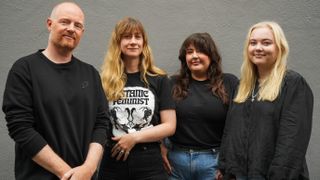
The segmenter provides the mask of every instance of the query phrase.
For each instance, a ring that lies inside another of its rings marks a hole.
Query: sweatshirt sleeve
[[[17,61],[13,66],[8,75],[4,94],[3,99],[3,104],[2,109],[5,114],[5,119],[6,119],[10,137],[15,141],[19,148],[23,149],[26,153],[32,157],[38,153],[47,143],[43,137],[35,130],[35,121],[32,94],[32,84],[30,74],[27,67],[26,63],[22,61]]]
[[[305,156],[311,134],[313,106],[313,95],[311,90],[306,81],[299,74],[294,74],[294,77],[286,82],[287,86],[282,93],[286,93],[284,99],[281,109],[280,117],[280,121],[275,152],[268,173],[268,179],[276,180],[285,179],[300,179],[300,176],[303,172],[303,166],[305,162]]]
[[[108,107],[108,102],[104,93],[99,75],[97,71],[96,76],[97,74],[96,80],[97,78],[97,99],[98,105],[96,119],[92,136],[92,142],[96,142],[102,145],[103,147],[111,138],[111,122],[109,118]]]

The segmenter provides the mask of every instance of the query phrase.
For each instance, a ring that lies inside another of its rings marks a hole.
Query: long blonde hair
[[[141,73],[141,78],[147,87],[148,86],[147,75],[154,76],[167,74],[162,70],[154,65],[154,63],[151,49],[148,44],[147,36],[142,24],[139,20],[130,17],[126,17],[117,23],[112,33],[111,38],[109,42],[109,46],[101,69],[101,79],[103,88],[108,100],[112,101],[117,100],[125,96],[124,95],[123,89],[126,83],[127,77],[125,73],[125,66],[121,56],[120,42],[124,34],[136,32],[137,31],[141,33],[143,37],[143,48],[142,53],[140,56],[139,70]]]
[[[275,63],[271,72],[268,76],[259,86],[258,100],[274,101],[280,93],[282,81],[283,81],[287,68],[287,59],[289,52],[289,46],[283,31],[279,24],[275,22],[269,21],[261,22],[254,25],[250,28],[248,33],[244,44],[243,55],[243,62],[241,68],[241,72],[240,83],[239,87],[238,92],[234,100],[235,102],[240,103],[244,102],[249,96],[254,89],[255,83],[258,77],[258,73],[257,68],[249,59],[248,52],[249,40],[252,32],[255,28],[266,27],[270,28],[273,33],[275,41],[276,46],[278,51],[277,57]]]

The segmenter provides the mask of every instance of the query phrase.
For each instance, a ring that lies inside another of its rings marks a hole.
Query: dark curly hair
[[[208,86],[211,90],[213,94],[217,96],[222,100],[224,104],[228,104],[228,95],[226,92],[223,82],[223,78],[221,64],[221,58],[217,48],[210,34],[206,33],[195,33],[190,35],[183,43],[180,49],[179,54],[179,58],[181,65],[179,73],[175,75],[176,81],[175,85],[173,87],[173,98],[178,101],[184,99],[188,94],[188,88],[191,78],[191,72],[188,67],[186,61],[186,51],[189,46],[192,45],[199,51],[207,55],[211,61],[208,70],[207,74],[209,82]]]

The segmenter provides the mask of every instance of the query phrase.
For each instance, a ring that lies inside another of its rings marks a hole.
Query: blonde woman
[[[109,102],[109,106],[112,124],[112,133],[113,137],[109,146],[105,146],[105,152],[101,164],[99,174],[99,179],[157,179],[162,180],[167,178],[162,162],[160,151],[159,140],[171,135],[175,132],[176,123],[175,106],[171,96],[168,79],[165,72],[155,66],[153,60],[146,33],[140,21],[130,17],[126,17],[118,22],[113,32],[109,43],[109,47],[102,68],[101,78],[104,90]]]
[[[304,78],[296,72],[287,69],[287,59],[289,51],[288,44],[282,29],[276,22],[261,22],[252,26],[249,31],[244,46],[244,60],[242,65],[240,82],[238,91],[229,110],[223,137],[219,161],[221,171],[224,175],[224,179],[234,178],[239,179],[309,179],[305,156],[311,134],[313,105],[313,95],[311,90]]]

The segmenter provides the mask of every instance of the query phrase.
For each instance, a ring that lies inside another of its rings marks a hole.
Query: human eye
[[[80,23],[75,23],[75,25],[73,25],[77,28],[75,29],[82,30],[83,30],[84,26]]]
[[[250,41],[249,42],[250,47],[251,46],[254,46],[258,43],[256,41],[252,40]]]
[[[200,54],[202,55],[206,54],[202,51],[198,50],[196,50],[196,53],[200,55]]]
[[[125,34],[121,37],[125,39],[130,39],[131,37],[131,35],[129,34]]]
[[[193,49],[186,49],[186,53],[188,54],[192,54],[193,53]]]
[[[135,34],[136,39],[142,39],[142,34],[138,33],[140,34]]]
[[[272,44],[273,44],[273,42],[268,40],[265,41],[264,40],[262,44],[265,46],[268,46]]]
[[[70,22],[68,19],[62,19],[58,22],[63,25],[67,25],[71,23]]]

